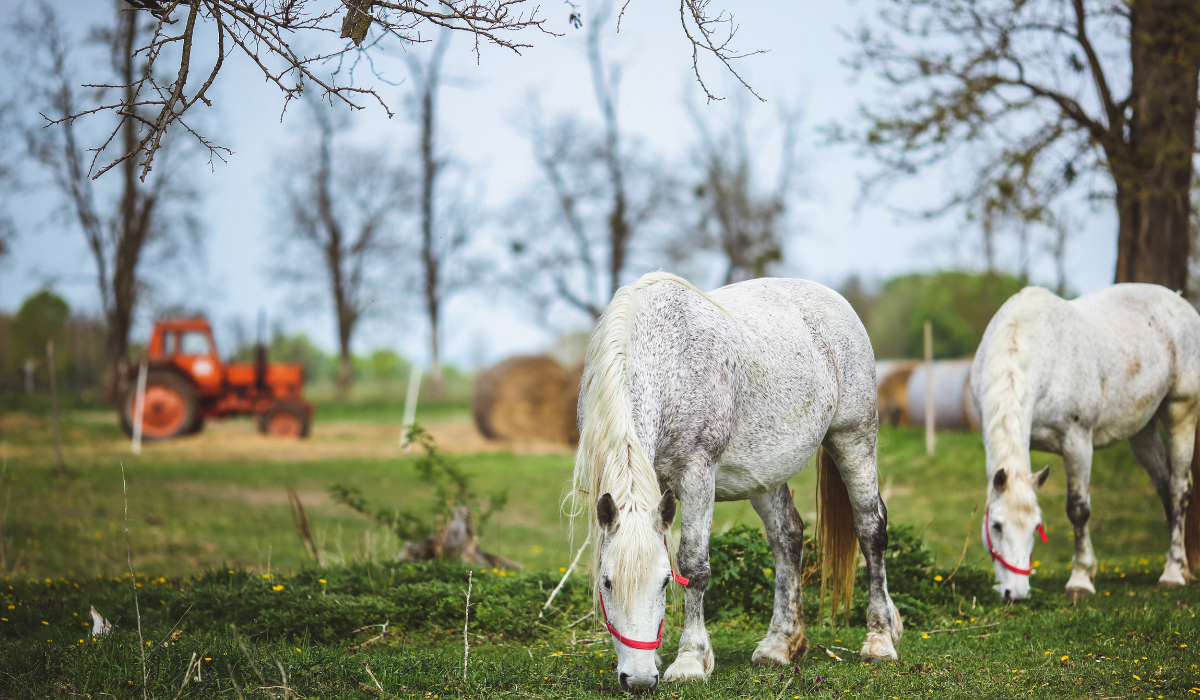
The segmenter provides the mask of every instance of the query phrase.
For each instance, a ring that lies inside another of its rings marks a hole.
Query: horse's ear
[[[663,494],[657,509],[663,529],[670,529],[675,518],[676,510],[676,499],[672,490],[668,489]]]
[[[616,519],[618,511],[615,502],[610,493],[605,493],[600,498],[597,504],[596,510],[598,523],[602,529],[607,530],[611,529]]]
[[[1036,489],[1040,489],[1046,481],[1049,475],[1050,467],[1046,466],[1034,475],[1034,483]]]
[[[1002,468],[995,473],[993,480],[993,486],[996,491],[1002,491],[1005,489],[1007,482],[1007,475],[1004,469]]]

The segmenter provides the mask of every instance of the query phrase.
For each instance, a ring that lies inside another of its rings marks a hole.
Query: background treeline
[[[839,289],[858,313],[870,335],[877,359],[923,357],[923,324],[927,319],[933,322],[934,356],[942,359],[972,355],[990,319],[1006,300],[1026,285],[1017,277],[1000,273],[942,272],[897,276],[876,285],[852,276]],[[26,299],[15,314],[0,313],[0,394],[43,393],[48,389],[46,343],[53,339],[56,351],[56,370],[60,391],[83,400],[100,400],[103,387],[105,327],[100,319],[72,312],[67,302],[50,290],[43,290]],[[305,334],[290,335],[276,327],[267,346],[271,361],[300,363],[304,367],[309,388],[319,400],[336,385],[340,364],[339,356],[321,349]],[[391,349],[378,349],[351,357],[350,368],[354,382],[364,390],[363,399],[402,400],[412,366],[409,360]],[[470,397],[475,377],[451,366],[443,368],[443,398],[460,401]],[[253,362],[253,343],[243,341],[227,359]],[[131,345],[131,360],[140,360],[147,338],[137,338]],[[33,367],[31,381],[27,384],[26,365]]]

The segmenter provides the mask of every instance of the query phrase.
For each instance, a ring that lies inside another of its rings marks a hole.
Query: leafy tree
[[[1067,191],[1083,189],[1089,197],[1112,200],[1119,220],[1116,282],[1153,282],[1178,290],[1186,290],[1189,246],[1188,228],[1200,74],[1200,4],[1175,0],[888,0],[879,14],[884,31],[860,30],[853,64],[859,71],[876,73],[890,86],[889,95],[862,109],[868,128],[853,136],[885,166],[873,182],[905,177],[969,153],[974,171],[931,215],[957,207],[982,224],[986,251],[990,251],[994,234],[1008,225],[1025,237],[1032,226],[1056,226],[1053,204]]]
[[[961,272],[942,272],[933,274],[914,274],[893,278],[885,282],[877,294],[870,295],[857,286],[851,288],[855,300],[855,306],[867,329],[878,358],[923,358],[923,326],[926,319],[932,322],[934,357],[939,358],[954,358],[972,355],[981,339],[986,326],[1002,304],[1025,285],[1016,277],[1000,274],[976,274]]]
[[[51,291],[43,290],[26,299],[13,319],[11,328],[13,348],[13,359],[19,362],[32,359],[40,360],[46,357],[47,341],[61,338],[70,314],[70,308],[66,301]],[[60,365],[65,361],[66,353],[60,353],[56,366]]]

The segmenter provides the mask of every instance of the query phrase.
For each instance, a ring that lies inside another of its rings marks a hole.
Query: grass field
[[[472,435],[465,407],[449,405],[418,414],[468,472],[478,493],[509,487],[510,504],[483,533],[481,547],[527,563],[530,573],[483,574],[472,602],[499,609],[521,632],[500,632],[497,619],[473,618],[470,672],[463,682],[461,608],[465,580],[436,581],[442,618],[398,626],[364,647],[380,628],[345,633],[416,602],[418,589],[394,586],[396,541],[371,521],[328,499],[326,488],[336,482],[358,486],[373,506],[418,507],[433,495],[415,476],[412,454],[401,451],[392,419],[359,408],[317,424],[311,441],[283,445],[254,434],[246,422],[211,426],[203,434],[132,456],[110,413],[82,408],[66,412],[63,430],[68,476],[55,477],[48,419],[39,409],[0,413],[0,455],[5,463],[0,493],[0,561],[12,607],[0,623],[0,697],[141,696],[138,644],[126,565],[121,463],[125,464],[132,554],[151,648],[149,696],[175,698],[193,652],[202,659],[201,681],[186,686],[181,697],[283,697],[283,684],[305,697],[378,697],[368,667],[389,697],[569,697],[616,694],[610,642],[591,622],[567,628],[586,607],[586,591],[577,587],[559,602],[563,612],[538,620],[531,612],[572,555],[558,505],[571,468],[571,455],[547,445],[488,445]],[[763,669],[748,664],[749,653],[766,628],[761,617],[713,622],[718,668],[707,684],[659,688],[668,697],[1010,697],[1181,698],[1200,682],[1195,659],[1197,587],[1163,591],[1154,586],[1166,546],[1165,518],[1147,477],[1124,446],[1097,452],[1093,474],[1092,532],[1104,570],[1097,580],[1098,595],[1070,607],[1061,596],[1072,548],[1059,458],[1034,454],[1035,467],[1050,463],[1053,472],[1041,499],[1050,542],[1037,548],[1033,600],[1007,608],[982,597],[938,605],[923,628],[909,627],[899,647],[901,662],[876,667],[832,660],[815,650],[794,669]],[[887,429],[880,435],[880,475],[892,522],[914,525],[942,571],[954,568],[969,538],[964,568],[988,564],[978,536],[984,489],[982,445],[977,434],[940,434],[936,457],[925,457],[923,435],[912,429]],[[327,562],[318,570],[296,532],[284,490],[291,487],[301,495]],[[119,626],[113,637],[93,643],[82,631],[88,607],[99,601]],[[817,626],[810,633],[813,642],[855,649],[864,630]],[[718,504],[713,529],[759,523],[749,506]],[[797,506],[807,522],[814,516],[814,475],[808,469],[794,480]],[[182,614],[184,635],[164,648],[156,643]],[[217,596],[216,576],[239,581],[236,599]],[[272,628],[276,607],[312,617]],[[236,622],[245,650],[226,622]],[[663,645],[665,663],[673,659],[672,645]]]

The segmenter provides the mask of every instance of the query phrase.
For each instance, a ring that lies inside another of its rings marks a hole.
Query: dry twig
[[[134,600],[141,660],[142,680],[142,690],[144,700],[148,700],[146,655],[141,623],[139,601],[138,602],[136,577],[132,565],[130,539],[128,521],[128,497],[123,462],[120,462],[121,470],[123,491],[125,530],[125,536],[127,548],[127,562],[130,574]]]

